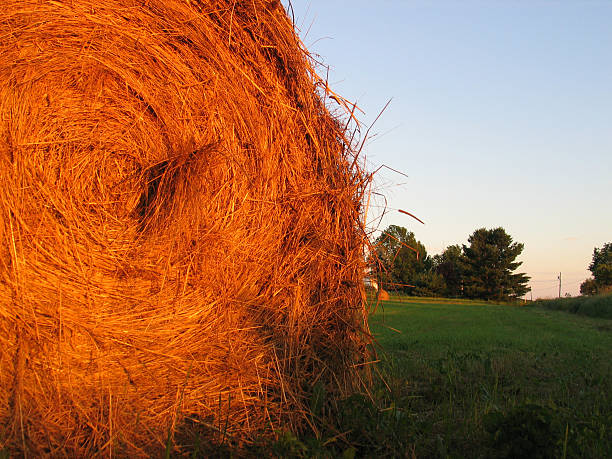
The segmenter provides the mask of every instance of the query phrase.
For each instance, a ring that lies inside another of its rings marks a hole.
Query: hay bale
[[[68,1],[4,0],[0,12],[0,376],[0,447],[24,454],[147,456],[165,446],[167,436],[188,423],[224,431],[246,441],[257,432],[279,428],[299,428],[305,417],[308,387],[321,380],[333,394],[348,390],[356,379],[354,363],[364,360],[367,323],[363,299],[363,240],[359,222],[364,179],[339,122],[330,115],[320,97],[320,86],[283,7],[275,0],[72,0]]]

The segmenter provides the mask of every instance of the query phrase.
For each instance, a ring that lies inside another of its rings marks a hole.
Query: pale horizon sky
[[[368,127],[391,98],[391,103],[371,130],[373,134],[364,149],[370,171],[384,164],[404,172],[409,178],[384,170],[376,175],[377,190],[385,194],[389,211],[378,227],[382,230],[392,223],[409,228],[433,255],[452,244],[466,244],[468,236],[478,228],[504,227],[514,240],[525,244],[519,271],[530,274],[533,298],[558,295],[558,273],[562,272],[562,293],[578,294],[580,283],[591,274],[587,270],[594,248],[612,241],[612,180],[612,2],[584,1],[373,1],[291,0],[295,21],[304,45],[330,69],[318,68],[320,75],[328,74],[331,88],[361,108],[360,121]],[[392,209],[401,208],[413,213],[426,222],[424,226]]]

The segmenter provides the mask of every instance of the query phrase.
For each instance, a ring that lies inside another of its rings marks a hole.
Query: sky
[[[327,78],[332,89],[359,107],[363,133],[374,122],[362,153],[371,172],[384,165],[403,172],[408,178],[385,168],[376,174],[374,191],[385,195],[387,211],[379,221],[370,217],[380,216],[385,202],[379,197],[369,212],[370,228],[384,230],[390,223],[407,227],[426,246],[430,255],[442,252],[447,245],[467,243],[467,239],[476,229],[502,227],[517,241],[524,244],[519,271],[530,275],[533,298],[558,296],[558,274],[562,273],[562,294],[579,294],[579,284],[591,274],[587,271],[594,249],[612,241],[612,1],[519,1],[388,1],[290,0],[295,24],[306,47],[322,64],[317,73]],[[426,222],[424,226],[395,209],[407,210]],[[388,100],[390,104],[374,124]]]

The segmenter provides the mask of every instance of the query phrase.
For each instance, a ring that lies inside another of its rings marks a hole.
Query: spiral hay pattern
[[[0,446],[17,454],[63,456],[147,456],[164,448],[169,434],[178,437],[186,425],[248,441],[254,434],[279,428],[300,428],[306,418],[308,388],[321,381],[331,393],[342,394],[360,380],[356,368],[366,360],[367,323],[363,300],[363,240],[359,214],[365,178],[341,124],[327,111],[322,87],[284,9],[277,0],[2,0],[0,20]],[[180,454],[180,441],[172,441]]]

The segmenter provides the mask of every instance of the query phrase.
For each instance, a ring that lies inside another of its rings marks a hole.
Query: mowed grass
[[[371,317],[371,328],[379,344],[380,372],[385,383],[377,394],[379,408],[393,411],[395,435],[385,434],[387,445],[393,447],[392,455],[414,452],[419,457],[612,457],[612,321],[585,317],[536,307],[441,301],[411,302],[390,300],[382,303]]]

